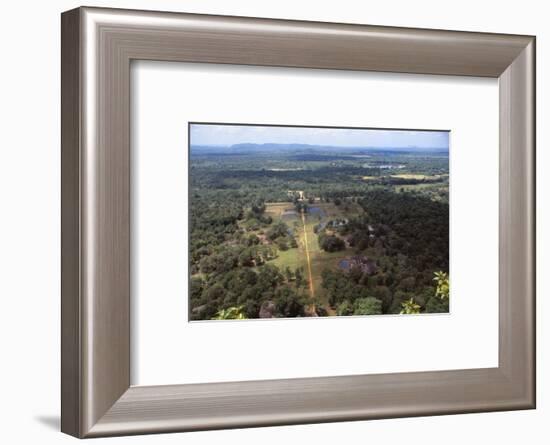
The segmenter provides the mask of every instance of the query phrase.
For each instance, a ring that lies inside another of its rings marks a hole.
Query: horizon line
[[[426,149],[435,150],[440,149],[445,150],[449,150],[449,146],[442,146],[436,147],[412,145],[408,146],[388,146],[366,145],[345,145],[327,144],[329,145],[321,144],[311,144],[299,142],[290,142],[286,143],[276,142],[240,142],[232,144],[193,143],[190,140],[189,147],[201,147],[224,148],[230,148],[242,145],[258,146],[269,145],[287,146],[294,145],[298,145],[312,147],[341,148],[378,149]]]

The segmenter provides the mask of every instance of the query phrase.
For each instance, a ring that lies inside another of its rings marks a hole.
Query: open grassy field
[[[440,179],[442,175],[434,175],[414,174],[394,174],[396,175],[391,175],[392,178],[402,179],[421,180],[433,180]]]
[[[444,183],[419,183],[417,184],[400,184],[396,185],[396,188],[401,189],[401,188],[405,190],[419,190],[434,189],[434,190],[448,187],[448,185]]]
[[[412,184],[396,185],[395,188],[397,190],[420,192],[434,201],[440,201],[444,200],[448,202],[449,190],[449,184],[445,182],[440,183],[426,183]]]
[[[361,179],[365,181],[375,181],[380,179],[380,176],[362,176]]]
[[[378,176],[361,176],[360,179],[366,182],[374,182],[390,178],[397,179],[405,180],[424,181],[437,181],[446,179],[449,176],[445,174],[429,175],[424,174],[404,173],[394,174]]]

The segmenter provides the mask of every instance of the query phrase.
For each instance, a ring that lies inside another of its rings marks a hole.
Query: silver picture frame
[[[62,50],[62,297],[62,432],[78,437],[89,437],[324,422],[535,408],[535,37],[528,36],[417,29],[81,7],[61,14]],[[132,60],[193,62],[487,77],[498,78],[500,91],[499,188],[499,363],[495,368],[199,384],[156,386],[131,386],[130,375],[130,64]]]

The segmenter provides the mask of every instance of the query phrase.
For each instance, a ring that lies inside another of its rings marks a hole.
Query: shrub
[[[356,300],[354,304],[354,310],[353,315],[375,315],[382,314],[382,301],[377,299],[373,297],[369,297],[365,298],[361,298]]]
[[[346,300],[339,305],[338,306],[336,311],[338,316],[345,316],[352,315],[353,311],[353,308],[351,304]]]
[[[322,249],[328,252],[340,251],[345,249],[345,242],[341,238],[331,235],[319,234],[319,244]]]

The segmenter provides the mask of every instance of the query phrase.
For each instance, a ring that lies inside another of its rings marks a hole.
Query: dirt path
[[[306,256],[308,272],[309,287],[310,291],[311,298],[314,298],[314,289],[312,273],[308,242],[307,233],[304,210],[302,208],[301,213],[301,217],[303,225],[304,235],[304,241]]]

